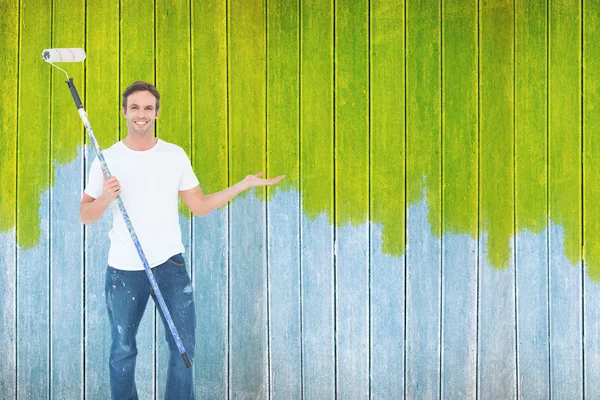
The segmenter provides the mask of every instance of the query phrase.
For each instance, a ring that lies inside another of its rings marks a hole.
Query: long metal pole
[[[192,364],[186,352],[180,337],[152,272],[144,252],[139,241],[120,195],[119,195],[116,200],[125,222],[143,265],[164,317],[169,327],[174,340],[183,359],[187,368],[191,368]],[[95,150],[103,172],[107,179],[111,177],[110,171],[103,155],[100,149],[85,111],[71,77],[66,82],[70,90],[79,114],[89,135],[92,144]]]

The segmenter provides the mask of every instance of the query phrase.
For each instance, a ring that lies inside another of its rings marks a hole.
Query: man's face
[[[131,94],[127,98],[127,102],[126,109],[123,109],[123,113],[125,117],[128,130],[128,134],[145,137],[152,134],[155,121],[159,113],[156,109],[156,99],[150,91],[138,91]]]

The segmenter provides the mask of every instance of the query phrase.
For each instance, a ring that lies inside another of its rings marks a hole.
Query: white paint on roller
[[[46,49],[42,51],[42,56],[46,62],[54,63],[55,62],[80,62],[85,60],[86,56],[85,50],[81,48],[57,48],[53,49]]]

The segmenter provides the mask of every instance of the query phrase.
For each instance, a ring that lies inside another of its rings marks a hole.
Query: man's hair
[[[149,91],[153,94],[156,99],[156,111],[160,110],[159,109],[160,94],[159,93],[155,86],[149,83],[142,81],[138,81],[133,83],[123,92],[122,99],[122,106],[125,111],[127,108],[127,102],[128,96],[135,92],[142,91]]]

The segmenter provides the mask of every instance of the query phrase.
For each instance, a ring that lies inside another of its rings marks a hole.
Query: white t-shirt
[[[121,186],[121,196],[150,267],[160,265],[173,255],[184,252],[179,224],[178,201],[178,192],[193,188],[199,184],[198,180],[193,171],[188,157],[184,150],[178,146],[159,139],[152,149],[145,151],[135,151],[130,149],[121,141],[102,152],[112,175],[118,179]],[[119,209],[117,201],[113,201],[109,207],[112,211],[113,225],[109,233],[110,243],[108,263],[111,267],[124,270],[143,270],[144,268]],[[85,193],[94,198],[98,198],[103,192],[103,174],[97,156],[91,166]]]

